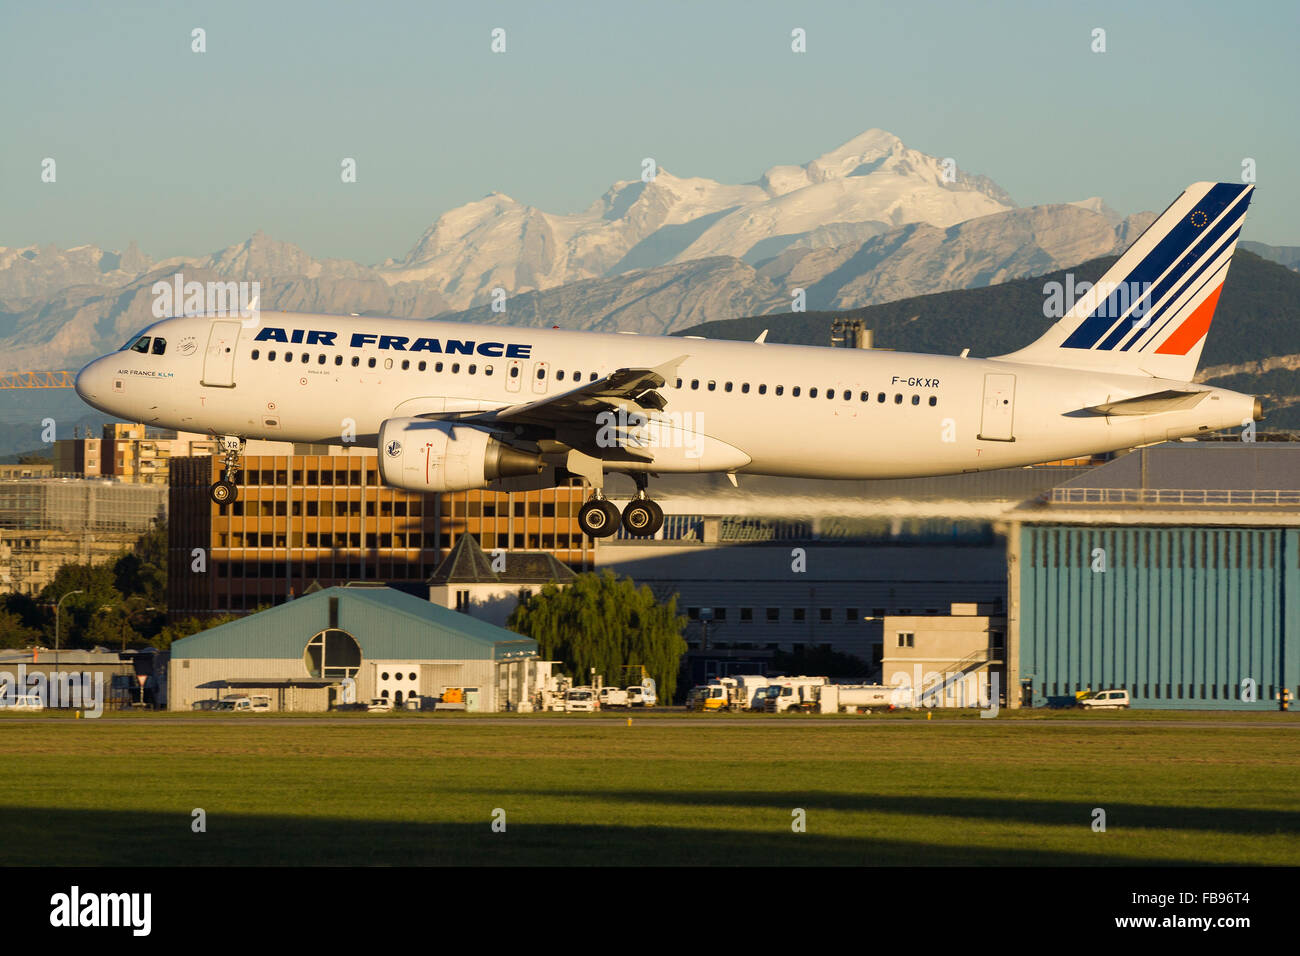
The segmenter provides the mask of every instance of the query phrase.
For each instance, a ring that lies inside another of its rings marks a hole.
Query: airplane
[[[236,499],[239,463],[248,438],[375,447],[384,484],[415,492],[544,487],[580,475],[594,490],[577,517],[584,534],[653,536],[663,524],[663,510],[647,495],[650,476],[672,473],[751,474],[833,479],[914,477],[983,471],[1091,455],[1247,425],[1263,417],[1258,398],[1192,382],[1254,186],[1203,181],[1185,189],[1090,290],[1036,341],[1014,352],[989,358],[771,344],[683,337],[568,331],[427,320],[266,312],[180,316],[158,321],[79,372],[74,388],[89,405],[114,416],[170,429],[205,432],[219,439],[223,468],[209,495],[221,506]],[[603,493],[610,473],[631,476],[637,493],[621,511]]]

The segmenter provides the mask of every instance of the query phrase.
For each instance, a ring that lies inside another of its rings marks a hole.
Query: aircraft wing
[[[621,368],[597,380],[567,391],[532,402],[507,407],[491,414],[496,422],[556,426],[573,423],[596,423],[596,415],[604,411],[623,409],[634,412],[661,411],[666,405],[666,400],[655,390],[662,387],[687,356],[683,355],[654,368]]]
[[[658,391],[688,356],[683,355],[653,368],[620,368],[597,380],[535,401],[510,406],[486,412],[464,413],[455,416],[458,420],[493,427],[530,426],[553,429],[557,440],[588,455],[609,460],[623,459],[649,461],[653,456],[621,443],[612,447],[597,446],[596,436],[603,423],[597,417],[603,413],[623,411],[630,416],[643,416],[666,407],[667,402]],[[438,414],[429,417],[452,417]]]

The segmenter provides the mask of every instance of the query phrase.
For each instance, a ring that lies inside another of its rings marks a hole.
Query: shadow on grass
[[[1109,829],[1195,830],[1227,834],[1280,835],[1292,840],[1300,830],[1300,811],[1149,805],[1115,802],[1101,798],[1094,802],[984,797],[955,797],[834,793],[818,791],[761,791],[581,790],[527,790],[527,797],[560,797],[661,805],[750,808],[823,810],[948,817],[1043,825],[1091,825],[1093,808],[1104,808]],[[476,792],[502,800],[502,790],[461,790],[470,793]]]
[[[206,833],[193,833],[189,813],[174,814],[12,807],[0,809],[0,863],[7,866],[362,865],[617,865],[720,866],[1024,865],[1028,866],[1167,865],[1175,860],[1014,848],[943,846],[907,841],[791,832],[787,823],[778,829],[737,831],[706,828],[531,824],[516,815],[508,819],[506,833],[493,833],[487,816],[481,824],[360,821],[351,819],[209,814]]]

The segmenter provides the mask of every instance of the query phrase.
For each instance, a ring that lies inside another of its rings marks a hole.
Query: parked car
[[[367,710],[377,712],[387,712],[393,710],[393,700],[386,698],[375,698],[370,700]]]
[[[1128,690],[1113,689],[1101,691],[1090,697],[1085,698],[1080,701],[1082,707],[1089,709],[1121,708],[1128,709],[1131,705],[1130,696]]]

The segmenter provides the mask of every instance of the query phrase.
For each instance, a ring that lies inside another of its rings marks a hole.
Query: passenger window
[[[846,389],[843,393],[842,398],[846,401],[851,401],[851,391]]]
[[[267,354],[268,361],[275,361],[277,353],[273,350]]]
[[[930,396],[929,401],[929,405],[933,407],[937,405],[937,396]]]
[[[860,401],[865,402],[869,401],[869,393],[864,391],[860,396]]]
[[[409,369],[410,365],[410,361],[406,359],[403,359],[401,365],[401,370],[405,371]]]
[[[434,371],[439,373],[443,371],[444,363],[440,362],[436,362]]]
[[[305,364],[309,363],[310,358],[309,353],[301,353],[301,363]]]
[[[818,395],[818,391],[817,387],[811,387],[809,390],[809,398],[816,398]]]
[[[367,366],[370,368],[375,368],[376,364],[376,360],[374,357],[370,357],[367,362]]]
[[[460,363],[452,363],[450,371],[453,373],[459,373],[460,369]]]
[[[683,380],[680,378],[676,378],[676,388],[680,390],[683,386]]]
[[[251,359],[256,361],[259,357],[259,349],[253,349],[251,353]]]
[[[913,395],[912,397],[911,404],[915,406],[920,404],[920,395]]]
[[[741,387],[741,392],[746,395],[750,389],[749,383],[743,383]]]
[[[517,378],[519,375],[519,366],[511,366],[509,374],[513,378]]]
[[[591,374],[590,372],[590,381],[594,381],[593,382],[597,380],[598,376],[596,372],[592,372]]]
[[[324,353],[318,354],[318,360],[317,364],[322,365],[326,364],[327,357]]]
[[[417,369],[418,371],[422,372],[426,370],[427,365],[426,361],[421,360],[418,364]]]
[[[563,381],[565,377],[565,372],[562,370],[557,370],[556,375],[556,381]]]
[[[160,337],[154,337],[151,351],[153,355],[162,355],[165,353],[166,345],[166,340]]]
[[[385,358],[384,368],[389,371],[393,366],[393,359],[389,358]]]
[[[882,392],[883,393],[878,393],[877,398],[878,403],[884,403],[886,400],[886,394]]]
[[[469,365],[467,370],[469,374],[476,374],[477,370],[477,366],[478,365],[474,364]]]
[[[729,381],[724,384],[724,392],[731,392],[733,389],[733,383]]]
[[[493,373],[493,365],[485,365],[484,372],[485,376],[491,376]]]
[[[710,391],[715,391],[717,385],[716,381],[710,380],[707,385],[707,389]]]
[[[538,367],[536,371],[536,379],[540,380],[544,379],[546,372],[544,367]]]
[[[758,394],[762,395],[766,393],[767,388],[766,384],[760,384],[758,387]]]
[[[692,390],[698,390],[700,384],[699,380],[692,380],[691,385]]]
[[[894,399],[894,404],[902,404],[903,397],[900,393],[896,393]]]
[[[335,355],[335,365],[338,366],[342,365],[343,361],[343,355]]]
[[[352,367],[358,367],[360,363],[360,356],[353,356],[351,363]]]
[[[288,363],[292,362],[294,358],[292,352],[286,351],[285,356],[285,361]]]
[[[801,386],[794,386],[791,390],[792,397],[799,397],[801,393]]]
[[[784,385],[776,385],[774,392],[776,396],[782,396],[784,391]]]
[[[147,354],[150,341],[150,336],[142,336],[131,346],[131,350],[143,354]]]

